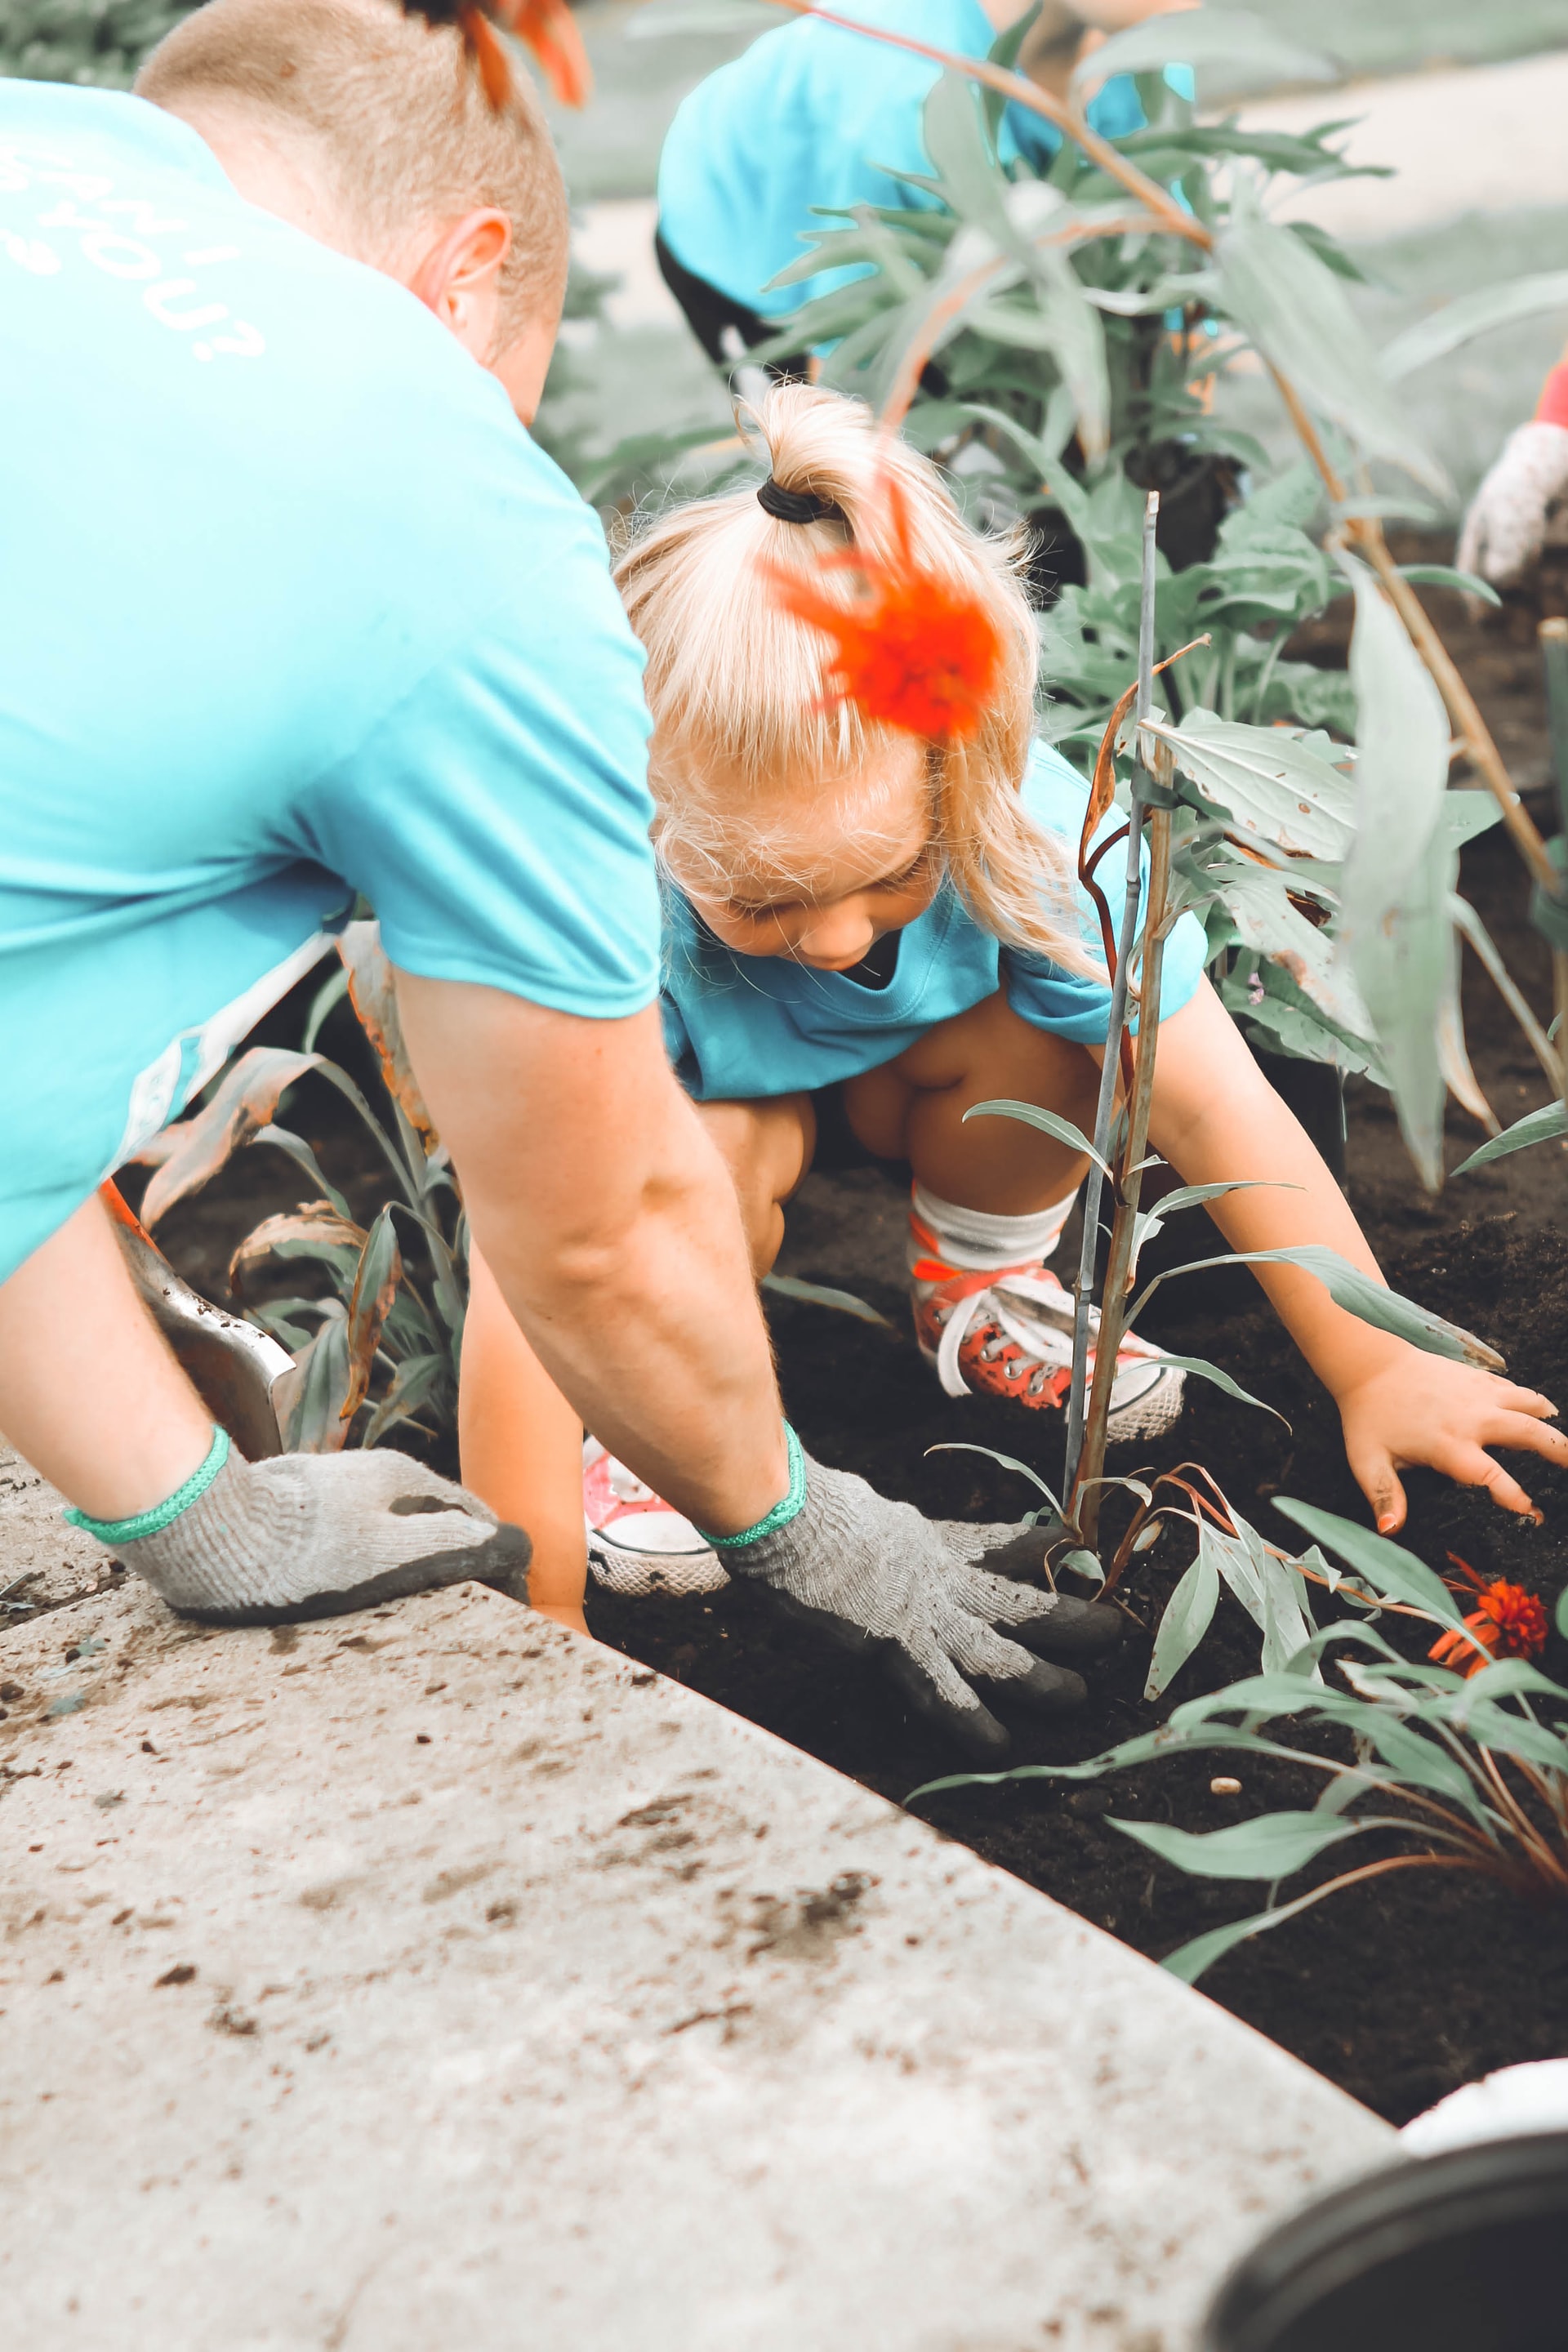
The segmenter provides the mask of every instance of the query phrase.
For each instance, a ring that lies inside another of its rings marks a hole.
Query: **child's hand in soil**
[[[1535,1453],[1554,1465],[1568,1467],[1568,1437],[1548,1424],[1558,1410],[1546,1397],[1482,1370],[1408,1347],[1337,1397],[1350,1467],[1373,1508],[1379,1533],[1389,1534],[1405,1525],[1407,1501],[1396,1471],[1415,1466],[1433,1467],[1461,1485],[1486,1487],[1499,1506],[1541,1523],[1542,1515],[1522,1486],[1484,1448],[1500,1446]]]

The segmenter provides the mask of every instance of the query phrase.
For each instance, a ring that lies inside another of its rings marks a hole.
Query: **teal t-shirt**
[[[941,68],[925,59],[813,18],[800,18],[760,37],[739,58],[707,78],[680,105],[661,152],[658,189],[660,236],[679,263],[732,299],[766,316],[784,313],[862,272],[836,268],[768,293],[768,282],[805,251],[803,237],[835,225],[813,215],[813,208],[930,207],[937,201],[904,176],[933,173],[923,144],[922,109]],[[848,0],[841,13],[973,59],[984,59],[997,37],[979,0]],[[1005,164],[1022,157],[1043,172],[1060,145],[1056,128],[1028,110],[1011,103],[1003,114],[998,151]],[[1089,121],[1104,137],[1122,137],[1144,126],[1145,117],[1131,77],[1109,80],[1089,103]],[[1192,78],[1184,68],[1172,68],[1171,83],[1190,96]]]
[[[242,201],[201,139],[168,113],[121,94],[0,82],[0,1279],[190,1097],[362,891],[374,905],[393,960],[424,976],[483,983],[580,1016],[621,1017],[653,1002],[658,977],[658,896],[649,845],[642,657],[614,591],[598,522],[517,422],[503,392],[408,291]]]
[[[667,888],[662,1012],[667,1049],[681,1085],[697,1100],[756,1098],[811,1090],[854,1076],[892,1059],[927,1031],[1003,990],[1015,1013],[1043,1030],[1085,1045],[1104,1044],[1110,996],[1107,982],[1070,971],[1044,955],[1002,945],[975,921],[951,884],[944,883],[925,912],[900,933],[894,973],[886,987],[870,988],[840,973],[818,971],[786,958],[745,957],[721,946],[680,894]],[[1033,747],[1022,793],[1030,814],[1076,856],[1087,805],[1086,786],[1059,753],[1037,741]],[[1162,975],[1161,1016],[1168,1019],[1190,1001],[1203,975],[1207,951],[1204,929],[1191,913],[1181,916],[1166,940]],[[1125,852],[1110,850],[1097,869],[1114,923],[1121,924]],[[1076,892],[1079,935],[1103,972],[1099,917],[1086,891]]]

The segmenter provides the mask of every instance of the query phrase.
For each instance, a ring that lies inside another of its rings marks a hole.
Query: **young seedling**
[[[1508,1608],[1464,1615],[1462,1600],[1412,1554],[1352,1522],[1301,1503],[1281,1499],[1277,1507],[1318,1541],[1300,1560],[1272,1554],[1305,1606],[1308,1583],[1325,1584],[1364,1616],[1310,1635],[1284,1664],[1177,1707],[1167,1723],[1079,1766],[1026,1766],[1005,1774],[956,1776],[925,1784],[910,1801],[947,1788],[1035,1779],[1089,1780],[1182,1753],[1222,1751],[1288,1764],[1321,1776],[1322,1790],[1313,1809],[1276,1811],[1205,1833],[1109,1815],[1110,1825],[1190,1875],[1266,1885],[1267,1906],[1183,1944],[1163,1965],[1190,1983],[1242,1940],[1283,1924],[1343,1888],[1408,1869],[1458,1870],[1489,1878],[1524,1896],[1568,1902],[1568,1694],[1531,1663],[1545,1634],[1543,1612]],[[1370,1834],[1396,1842],[1396,1848],[1279,1902],[1279,1888],[1339,1848]],[[1430,1656],[1408,1660],[1375,1622],[1386,1614],[1436,1635]],[[1325,1739],[1323,1748],[1271,1730],[1282,1723]],[[1349,1570],[1331,1569],[1318,1544],[1341,1556]],[[1467,1675],[1438,1660],[1471,1661]],[[1494,1640],[1476,1627],[1480,1613]]]

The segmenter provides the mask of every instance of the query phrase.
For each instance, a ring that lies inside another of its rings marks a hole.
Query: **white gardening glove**
[[[1542,550],[1551,506],[1568,492],[1568,429],[1552,423],[1531,422],[1516,428],[1481,484],[1467,515],[1457,554],[1458,568],[1478,574],[1498,587],[1513,583]]]
[[[394,1449],[330,1455],[288,1454],[252,1464],[231,1453],[196,1499],[155,1533],[130,1537],[134,1520],[113,1529],[84,1521],[126,1566],[143,1576],[176,1612],[216,1624],[260,1625],[340,1614],[427,1589],[474,1579],[526,1603],[530,1540],[521,1528],[501,1524],[479,1499]]]
[[[814,1625],[841,1646],[881,1654],[889,1673],[920,1711],[942,1725],[977,1759],[994,1762],[1008,1750],[1008,1734],[970,1685],[984,1680],[1003,1697],[1053,1716],[1077,1708],[1088,1695],[1080,1677],[1031,1654],[1042,1651],[1082,1656],[1110,1647],[1121,1633],[1116,1613],[1015,1580],[1044,1549],[1044,1536],[1018,1527],[973,1527],[928,1521],[911,1506],[887,1500],[860,1478],[802,1457],[805,1485],[803,1507],[782,1525],[747,1543],[722,1542],[721,1557],[732,1575],[755,1581],[790,1618]],[[980,1563],[1005,1542],[1009,1572],[997,1576]]]

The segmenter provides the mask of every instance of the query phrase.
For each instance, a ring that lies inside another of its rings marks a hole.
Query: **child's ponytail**
[[[740,849],[758,840],[781,779],[824,784],[858,771],[889,730],[868,726],[853,706],[824,697],[825,638],[782,609],[777,575],[795,572],[832,600],[854,601],[855,572],[824,564],[850,547],[874,565],[909,561],[984,606],[1003,649],[995,688],[978,729],[964,740],[932,743],[928,760],[937,838],[949,877],[980,924],[1001,940],[1091,974],[1071,904],[1071,870],[1060,842],[1028,818],[1019,795],[1032,733],[1037,645],[1033,617],[1019,581],[1020,545],[969,530],[931,463],[906,444],[880,435],[862,405],[821,390],[790,384],[773,388],[742,421],[771,469],[764,485],[677,507],[635,538],[616,568],[628,615],[647,653],[647,692],[656,725],[650,769],[660,850],[685,876],[707,875],[721,894]]]

